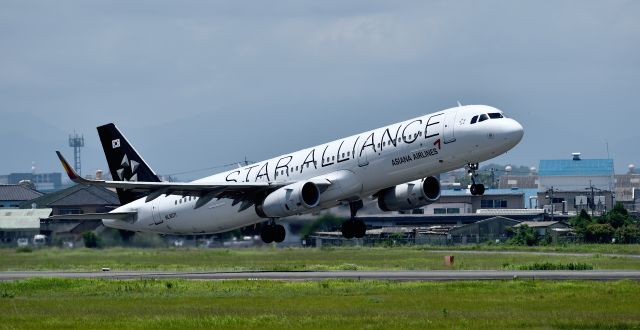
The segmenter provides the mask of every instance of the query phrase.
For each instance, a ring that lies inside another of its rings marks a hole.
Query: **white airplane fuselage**
[[[319,205],[300,213],[312,212],[335,206],[344,201],[361,199],[370,196],[383,189],[463,167],[467,164],[482,162],[500,155],[517,145],[523,136],[523,127],[516,121],[509,118],[491,118],[471,124],[472,117],[498,113],[502,115],[502,111],[489,106],[471,105],[444,110],[291,153],[197,180],[193,183],[224,182],[293,182],[324,180],[332,183],[327,190],[322,192]],[[120,229],[171,234],[197,234],[223,232],[269,220],[259,216],[254,206],[240,211],[241,204],[234,204],[232,199],[213,199],[202,207],[194,208],[197,198],[172,195],[162,196],[149,202],[142,198],[118,208],[112,212],[138,212],[135,221],[102,220],[106,226]]]

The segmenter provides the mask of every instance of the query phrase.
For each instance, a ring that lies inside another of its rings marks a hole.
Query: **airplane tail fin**
[[[128,181],[157,182],[161,181],[155,172],[151,169],[125,137],[112,122],[97,128],[99,136],[108,164],[111,175],[114,181]],[[123,205],[145,196],[145,194],[119,189],[116,190],[120,201]]]

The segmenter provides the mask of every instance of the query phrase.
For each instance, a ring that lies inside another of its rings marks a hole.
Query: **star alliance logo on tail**
[[[120,147],[120,139],[114,139],[116,140],[112,140],[112,149],[115,149]]]

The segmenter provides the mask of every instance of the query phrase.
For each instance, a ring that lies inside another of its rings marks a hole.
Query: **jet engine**
[[[390,211],[411,210],[431,203],[439,199],[440,195],[440,181],[436,178],[432,176],[426,178],[399,185],[382,190],[378,195],[378,205],[381,210],[386,211]]]
[[[302,213],[307,210],[318,206],[320,199],[320,191],[318,187],[315,183],[308,181],[301,181],[285,186],[274,191],[267,196],[262,203],[256,205],[256,212],[259,216],[267,218],[277,218],[289,216]]]

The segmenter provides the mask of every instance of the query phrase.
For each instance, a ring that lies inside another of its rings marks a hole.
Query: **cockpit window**
[[[489,119],[489,117],[485,114],[481,114],[483,115],[480,115],[478,122],[481,122]]]
[[[491,119],[495,119],[504,118],[504,116],[500,113],[490,113],[488,114]]]
[[[476,116],[478,115],[474,116],[471,120],[470,124],[475,124],[477,122],[478,116]]]

